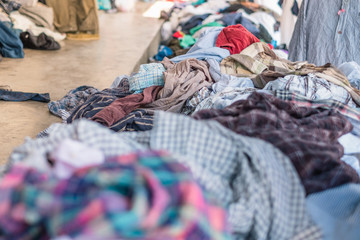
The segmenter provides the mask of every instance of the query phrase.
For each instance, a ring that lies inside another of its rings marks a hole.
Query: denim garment
[[[50,101],[50,97],[48,93],[41,94],[37,93],[31,93],[23,92],[0,90],[0,100],[9,101],[25,101],[29,100],[43,102],[48,102]]]
[[[18,35],[16,35],[14,31],[8,27],[5,23],[0,21],[0,53],[3,57],[16,58],[24,58],[23,45]]]

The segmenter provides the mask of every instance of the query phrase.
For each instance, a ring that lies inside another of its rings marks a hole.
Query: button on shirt
[[[318,65],[323,65],[327,63],[331,63],[337,66],[344,62],[354,61],[360,64],[360,48],[358,47],[360,42],[360,6],[359,8],[360,0],[304,0],[301,8],[300,13],[289,48],[289,59],[292,61],[302,61],[306,60],[310,63]]]

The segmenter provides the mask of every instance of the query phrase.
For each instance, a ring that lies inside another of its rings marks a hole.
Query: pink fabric
[[[257,38],[244,27],[240,24],[237,25],[233,25],[226,27],[222,30],[218,36],[216,43],[216,47],[224,48],[229,50],[231,54],[238,54],[244,49],[254,43],[259,42],[261,41]]]
[[[138,94],[134,94],[126,96],[127,97],[120,98],[111,103],[110,105],[103,109],[90,119],[108,127],[112,126],[115,123],[119,120],[123,118],[131,112],[135,110],[141,106],[146,104],[151,103],[156,99],[158,92],[164,87],[160,86],[153,86],[144,89],[143,93]]]

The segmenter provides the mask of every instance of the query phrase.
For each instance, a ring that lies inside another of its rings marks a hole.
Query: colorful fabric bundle
[[[155,152],[134,153],[108,159],[105,163],[95,168],[84,168],[77,171],[68,179],[61,180],[40,171],[19,165],[15,165],[0,183],[0,188],[2,195],[0,202],[0,238],[11,239],[47,239],[59,236],[80,237],[88,239],[231,239],[227,229],[225,212],[222,208],[209,204],[200,188],[194,181],[191,175],[185,167],[162,152]]]

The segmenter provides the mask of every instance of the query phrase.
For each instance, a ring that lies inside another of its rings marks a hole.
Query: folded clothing
[[[236,24],[238,25],[232,25],[224,28],[220,33],[216,41],[216,47],[224,48],[229,50],[231,55],[232,54],[238,54],[244,49],[256,42],[260,42],[261,41],[257,38],[244,27],[240,24]]]

